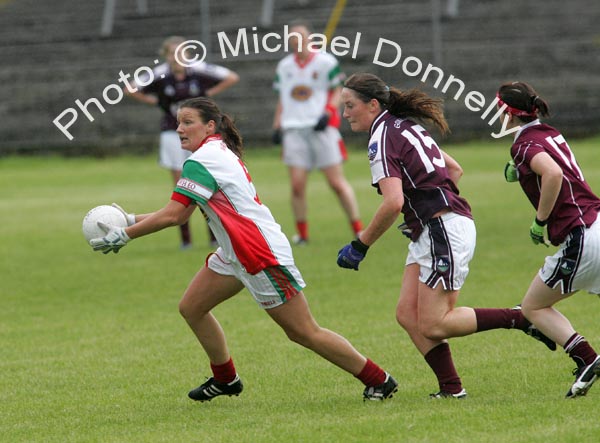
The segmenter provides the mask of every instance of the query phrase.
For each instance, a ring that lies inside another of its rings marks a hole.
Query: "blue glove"
[[[355,239],[349,244],[340,249],[338,253],[337,263],[340,267],[349,269],[353,269],[358,271],[359,263],[364,259],[369,247],[363,243],[359,239]]]
[[[324,131],[328,124],[330,119],[330,115],[326,113],[319,118],[319,119],[317,123],[314,127],[315,132],[316,131]]]
[[[539,221],[536,216],[530,228],[530,236],[534,244],[543,244],[547,247],[549,247],[549,242],[545,240],[544,235],[544,227],[547,223],[547,221]]]

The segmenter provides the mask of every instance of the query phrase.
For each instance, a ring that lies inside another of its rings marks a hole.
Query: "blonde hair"
[[[170,36],[163,41],[159,49],[159,55],[165,58],[169,50],[169,47],[175,44],[179,45],[187,40],[184,37],[180,36]]]

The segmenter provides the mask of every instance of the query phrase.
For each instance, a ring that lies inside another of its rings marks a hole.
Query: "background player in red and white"
[[[222,328],[211,312],[214,307],[247,288],[257,302],[285,332],[290,339],[311,350],[356,377],[365,384],[363,399],[380,400],[391,397],[397,390],[397,382],[377,365],[362,355],[343,337],[319,326],[312,316],[302,290],[305,284],[299,271],[295,265],[290,244],[268,208],[259,199],[248,171],[241,159],[243,151],[241,137],[229,116],[222,114],[212,99],[196,98],[183,102],[178,113],[178,132],[183,148],[193,153],[186,162],[170,201],[164,208],[152,214],[138,215],[128,214],[128,219],[137,222],[126,229],[106,226],[107,236],[90,241],[95,250],[118,252],[130,240],[187,221],[195,208],[199,207],[207,215],[208,223],[218,240],[220,247],[207,257],[206,264],[197,274],[188,287],[179,306],[180,311],[195,334],[209,358],[213,377],[189,393],[190,399],[208,401],[219,395],[237,395],[244,389],[232,360]]]
[[[183,100],[195,97],[212,97],[231,87],[239,81],[239,76],[234,72],[224,67],[202,62],[189,67],[182,66],[175,60],[175,49],[186,40],[179,36],[171,36],[163,41],[159,53],[166,61],[153,69],[153,81],[135,92],[130,92],[126,87],[125,91],[128,95],[143,103],[158,106],[162,111],[159,153],[159,165],[171,171],[174,184],[179,179],[184,162],[189,157],[189,152],[182,149],[179,138],[176,132],[177,125],[176,116],[178,105]],[[181,234],[181,244],[184,249],[191,246],[191,235],[188,222],[180,226]],[[212,246],[216,246],[215,238],[209,229],[209,234]],[[143,78],[143,83],[150,79]]]
[[[279,99],[273,120],[274,142],[283,141],[283,162],[288,166],[291,188],[291,200],[297,233],[292,240],[298,244],[307,243],[309,236],[306,191],[308,176],[311,170],[320,169],[325,176],[328,184],[337,196],[355,234],[362,230],[358,205],[353,189],[344,176],[342,164],[346,157],[345,147],[339,131],[340,118],[338,110],[342,76],[338,62],[333,56],[325,52],[316,52],[309,49],[309,27],[298,22],[290,26],[289,33],[298,33],[302,38],[290,37],[290,45],[294,52],[281,60],[277,66],[274,87],[279,93]]]
[[[469,263],[475,251],[476,232],[469,204],[459,194],[457,185],[462,173],[460,165],[439,147],[427,131],[417,121],[433,123],[444,134],[449,130],[443,114],[441,100],[433,99],[417,89],[405,91],[389,87],[375,75],[362,73],[352,75],[345,83],[342,93],[344,116],[349,122],[353,131],[369,132],[368,152],[373,185],[383,198],[372,219],[358,238],[340,250],[337,263],[341,267],[357,270],[367,251],[396,220],[401,212],[404,216],[406,225],[405,232],[411,239],[396,314],[397,321],[406,331],[437,377],[440,391],[430,395],[434,398],[464,398],[467,394],[455,369],[447,339],[498,328],[519,329],[542,341],[552,350],[557,346],[541,334],[523,315],[520,309],[499,309],[455,307],[460,291],[469,271]]]
[[[548,245],[544,237],[544,227],[552,244],[560,248],[555,254],[546,258],[544,264],[532,282],[522,302],[523,312],[542,332],[564,348],[577,365],[575,380],[566,397],[584,396],[600,373],[600,357],[583,337],[575,331],[568,319],[552,306],[565,299],[581,289],[600,295],[600,199],[595,195],[586,181],[573,153],[563,135],[553,127],[540,122],[538,115],[549,116],[549,106],[529,84],[520,82],[502,84],[498,92],[499,106],[508,105],[501,119],[508,118],[507,128],[519,127],[510,151],[512,159],[505,167],[506,181],[518,181],[537,213],[530,228],[530,235],[534,243]]]

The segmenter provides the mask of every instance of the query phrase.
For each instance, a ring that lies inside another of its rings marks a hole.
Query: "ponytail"
[[[387,109],[390,114],[402,118],[412,118],[433,123],[440,131],[444,135],[450,132],[447,122],[443,113],[443,100],[432,98],[423,92],[417,89],[402,91],[396,88],[387,86],[380,78],[372,74],[364,73],[356,73],[349,77],[344,84],[345,87],[354,91],[360,100],[366,103],[373,99],[378,101],[382,109]]]
[[[550,116],[550,109],[548,104],[544,99],[540,98],[532,86],[524,82],[510,82],[500,86],[497,95],[499,106],[506,105],[507,111],[521,120],[526,123],[533,121],[538,118],[538,114],[544,117]]]
[[[218,131],[221,135],[223,140],[230,150],[231,150],[241,159],[243,156],[243,148],[242,137],[230,116],[226,114],[222,114],[220,123],[218,125]]]
[[[411,89],[406,91],[402,91],[396,88],[391,88],[388,101],[386,108],[392,115],[403,118],[407,117],[430,122],[434,124],[440,131],[442,135],[446,135],[450,130],[443,112],[443,100],[434,98],[417,89]]]

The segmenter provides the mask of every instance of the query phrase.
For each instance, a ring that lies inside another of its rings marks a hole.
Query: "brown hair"
[[[522,122],[530,122],[536,119],[538,113],[545,117],[550,115],[549,112],[550,111],[548,103],[538,96],[537,92],[528,84],[524,82],[511,82],[501,85],[498,91],[498,95],[502,101],[512,108],[529,113],[531,115],[525,115],[517,116]]]
[[[387,110],[393,115],[402,118],[408,117],[434,123],[442,134],[447,134],[450,130],[443,112],[443,100],[430,97],[425,93],[417,89],[412,89],[403,91],[396,88],[387,86],[380,78],[372,74],[366,73],[356,73],[349,77],[344,83],[344,87],[351,89],[355,92],[361,101],[367,103],[372,99],[376,99],[382,108]]]
[[[241,159],[243,155],[243,147],[242,138],[231,117],[222,113],[216,104],[212,99],[204,97],[188,99],[179,104],[179,108],[188,108],[195,109],[203,121],[207,123],[212,119],[216,125],[216,133],[220,134],[227,147],[235,153]]]

